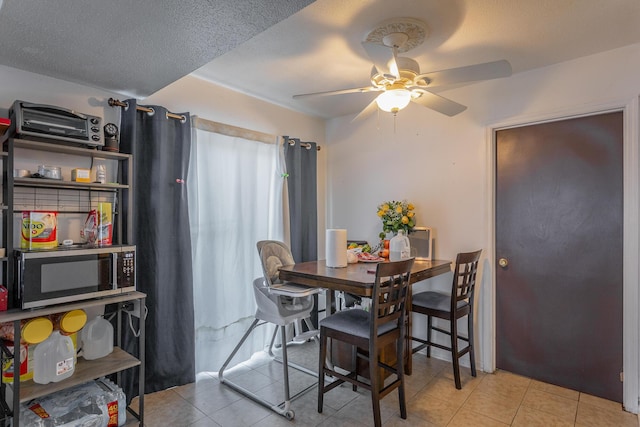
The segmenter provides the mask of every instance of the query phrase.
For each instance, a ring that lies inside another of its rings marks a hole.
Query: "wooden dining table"
[[[376,263],[366,263],[360,262],[348,265],[340,268],[328,267],[325,260],[298,263],[293,265],[280,267],[279,272],[279,279],[326,290],[326,307],[328,315],[335,311],[334,292],[341,291],[363,297],[372,297],[375,278]],[[451,260],[416,260],[411,271],[410,284],[451,272]],[[408,338],[405,350],[405,374],[410,375],[412,371],[411,343]],[[411,316],[407,316],[407,337],[411,337]],[[406,305],[409,310],[411,291]]]

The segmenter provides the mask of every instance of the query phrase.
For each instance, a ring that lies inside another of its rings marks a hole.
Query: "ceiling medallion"
[[[423,22],[414,18],[393,18],[379,23],[374,30],[369,33],[364,41],[376,43],[387,46],[392,47],[387,44],[390,40],[395,40],[394,35],[402,34],[404,36],[400,39],[407,39],[402,44],[398,46],[398,53],[404,53],[422,44],[428,35],[428,26]]]

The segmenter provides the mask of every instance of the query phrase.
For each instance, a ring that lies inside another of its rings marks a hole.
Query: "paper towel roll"
[[[347,229],[326,229],[326,265],[329,267],[347,267]]]

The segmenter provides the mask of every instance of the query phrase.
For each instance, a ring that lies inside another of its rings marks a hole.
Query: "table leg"
[[[335,313],[336,311],[336,302],[334,296],[334,291],[329,289],[326,289],[325,293],[326,297],[326,310],[327,316]]]
[[[404,370],[406,375],[412,375],[412,339],[411,341],[412,325],[411,307],[412,301],[412,290],[410,285],[407,292],[407,296],[405,304],[406,306],[406,312],[405,347],[404,351],[405,355],[405,366]]]

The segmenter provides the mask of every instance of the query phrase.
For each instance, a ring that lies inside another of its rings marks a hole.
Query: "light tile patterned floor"
[[[406,378],[408,419],[400,419],[397,394],[393,392],[382,401],[383,426],[457,427],[462,426],[594,426],[639,427],[639,421],[636,415],[623,411],[620,404],[502,371],[491,374],[479,372],[476,378],[471,376],[469,370],[463,369],[463,389],[456,391],[450,363],[416,354],[414,358],[414,373]],[[296,417],[289,421],[244,397],[219,382],[215,375],[199,374],[195,383],[151,394],[145,396],[145,427],[186,427],[305,426],[356,427],[373,425],[369,392],[362,390],[353,393],[350,386],[343,385],[325,395],[323,414],[317,413],[317,391],[315,387],[291,403]],[[225,376],[250,389],[258,396],[279,402],[284,394],[283,389],[281,364],[271,361],[265,353],[226,372]],[[290,347],[289,358],[316,371],[317,349],[314,342]],[[291,369],[290,380],[292,393],[302,390],[316,381],[307,375]]]

